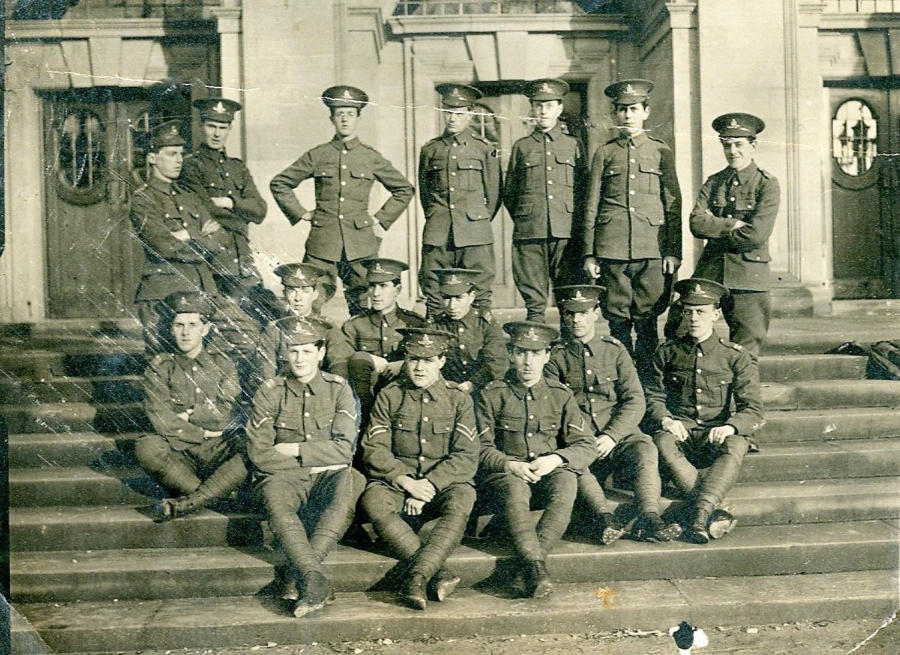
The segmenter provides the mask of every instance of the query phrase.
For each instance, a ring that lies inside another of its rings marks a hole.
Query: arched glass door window
[[[877,154],[878,120],[872,109],[866,102],[856,99],[849,99],[838,106],[832,122],[833,158],[844,173],[856,177],[863,175],[873,167]]]
[[[106,131],[103,119],[90,109],[82,106],[74,106],[69,108],[57,125],[56,150],[57,191],[64,199],[74,204],[89,204],[98,202],[104,197],[105,189],[107,160],[106,145]]]

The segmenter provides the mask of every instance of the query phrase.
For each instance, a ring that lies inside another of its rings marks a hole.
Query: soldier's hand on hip
[[[603,434],[597,437],[597,453],[599,459],[603,459],[610,455],[616,444],[616,443],[609,435]]]
[[[171,232],[172,236],[178,240],[182,242],[188,242],[192,239],[189,233],[186,229],[181,229],[176,231]]]
[[[563,465],[564,461],[559,455],[554,454],[550,454],[539,457],[531,462],[530,468],[535,475],[541,478],[550,473],[557,468]]]
[[[408,515],[413,516],[417,516],[422,514],[426,502],[413,498],[409,497],[404,500],[404,512]]]
[[[540,481],[540,476],[535,474],[531,467],[531,463],[519,461],[511,461],[507,463],[507,470],[513,475],[529,483],[534,483]]]
[[[671,256],[664,256],[662,262],[663,274],[670,275],[674,274],[677,271],[681,264],[681,260],[677,257]]]
[[[711,429],[706,437],[710,444],[722,444],[728,436],[736,435],[736,429],[731,425],[723,425]]]
[[[682,422],[671,417],[665,417],[661,422],[662,429],[674,435],[677,441],[686,441],[689,436],[689,432]]]

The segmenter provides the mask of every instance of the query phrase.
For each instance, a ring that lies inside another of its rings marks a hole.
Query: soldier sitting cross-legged
[[[406,375],[389,384],[376,399],[362,448],[364,465],[370,482],[360,501],[377,534],[401,559],[404,581],[400,590],[400,599],[411,608],[425,610],[429,596],[434,600],[443,601],[461,581],[443,565],[461,540],[476,496],[472,481],[477,468],[479,445],[476,438],[472,399],[452,382],[446,381],[441,374],[449,334],[426,328],[406,328],[402,330],[406,355],[404,366]],[[438,520],[428,538],[423,541],[414,530],[433,518]]]
[[[319,367],[325,356],[325,335],[330,327],[319,319],[295,317],[284,327],[281,347],[290,369],[283,375],[269,379],[261,386],[254,399],[252,418],[247,427],[248,451],[259,491],[265,506],[270,527],[286,556],[290,569],[283,598],[295,600],[293,612],[297,618],[313,613],[334,601],[331,583],[324,575],[322,563],[351,524],[357,499],[364,486],[362,475],[350,467],[356,446],[358,426],[357,402],[347,382],[341,377],[320,371]],[[297,582],[303,591],[302,599],[297,589]]]
[[[634,483],[635,500],[640,516],[634,527],[634,535],[639,539],[658,542],[669,541],[681,535],[681,527],[676,523],[665,525],[659,516],[660,484],[657,450],[651,438],[639,430],[638,425],[645,411],[644,395],[635,367],[626,348],[618,339],[597,334],[596,326],[600,316],[599,298],[604,287],[588,285],[558,287],[555,291],[565,330],[563,343],[554,347],[545,370],[548,377],[564,384],[572,390],[581,410],[589,417],[596,444],[596,458],[586,473],[578,477],[579,498],[594,519],[603,518],[598,530],[603,544],[611,544],[625,533],[604,495],[603,484],[610,474],[621,475]]]
[[[247,477],[243,446],[238,439],[237,400],[240,393],[236,368],[230,359],[219,353],[206,352],[203,341],[211,329],[210,316],[215,309],[204,296],[195,292],[178,292],[167,297],[163,305],[171,315],[171,329],[178,352],[158,354],[148,365],[144,378],[145,410],[157,433],[141,437],[135,448],[138,462],[165,487],[177,493],[178,497],[162,500],[153,509],[154,520],[166,521],[199,509],[234,492]]]

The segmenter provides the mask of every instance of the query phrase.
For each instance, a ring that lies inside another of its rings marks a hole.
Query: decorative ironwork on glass
[[[133,118],[128,118],[127,141],[131,171],[134,182],[141,185],[150,180],[150,167],[146,156],[150,142],[150,116],[148,111],[144,111]]]
[[[104,127],[99,117],[88,109],[77,108],[70,111],[63,120],[60,127],[57,157],[57,165],[61,181],[76,190],[89,190],[100,184],[104,178],[106,158],[105,149]]]
[[[834,160],[847,175],[861,176],[871,169],[878,154],[877,149],[878,123],[869,105],[860,100],[850,99],[839,105],[832,122],[833,152]]]

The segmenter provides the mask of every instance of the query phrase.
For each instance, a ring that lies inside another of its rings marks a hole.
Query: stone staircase
[[[35,335],[3,339],[0,351],[0,411],[9,428],[9,484],[12,604],[26,621],[13,621],[12,652],[25,653],[34,628],[54,652],[114,651],[341,641],[372,638],[457,638],[473,635],[666,629],[684,619],[702,627],[887,616],[897,609],[900,488],[900,382],[866,380],[864,358],[818,354],[851,337],[837,329],[813,331],[804,339],[775,324],[771,343],[760,365],[768,422],[758,436],[763,450],[746,458],[739,483],[727,499],[741,523],[729,537],[702,547],[681,542],[660,546],[624,540],[610,548],[595,546],[576,525],[548,563],[559,589],[549,601],[512,600],[492,581],[511,553],[499,540],[467,540],[450,563],[464,580],[458,593],[421,614],[400,606],[376,585],[395,562],[375,549],[342,544],[329,561],[338,601],[315,618],[297,621],[267,591],[280,557],[267,547],[258,514],[206,511],[166,524],[154,524],[142,510],[164,493],[133,462],[133,442],[148,426],[140,405],[141,342],[126,336]]]

